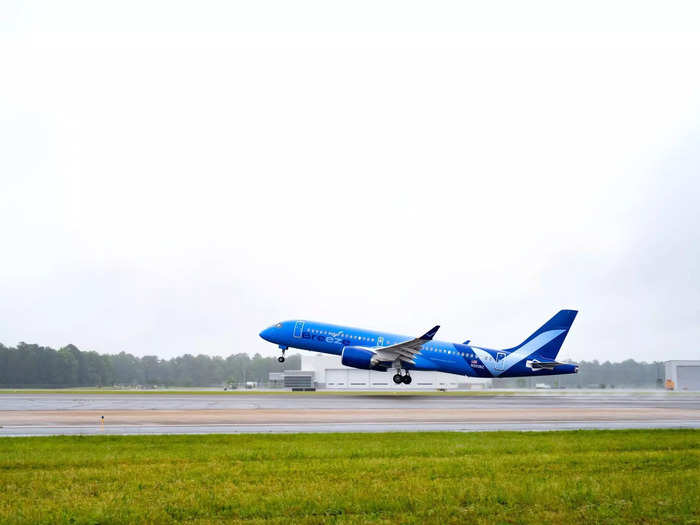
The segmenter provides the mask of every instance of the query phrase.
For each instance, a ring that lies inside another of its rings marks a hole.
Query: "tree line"
[[[534,387],[540,383],[553,387],[576,388],[662,388],[665,372],[663,362],[646,363],[629,359],[618,363],[593,361],[584,361],[577,363],[580,371],[576,374],[520,378],[507,378],[494,380],[494,387],[506,388],[513,387]]]
[[[114,355],[101,355],[93,351],[82,351],[72,344],[56,350],[34,344],[20,343],[15,347],[6,347],[0,343],[0,388],[43,387],[109,386],[117,385],[132,386],[219,386],[227,384],[240,384],[249,381],[268,383],[269,372],[279,372],[285,369],[297,371],[300,367],[300,355],[290,355],[284,364],[279,363],[276,357],[266,357],[256,354],[252,357],[245,353],[234,354],[226,358],[187,354],[170,359],[161,359],[155,356],[138,357],[124,352]]]
[[[266,357],[256,354],[252,357],[245,353],[233,354],[226,358],[187,354],[169,359],[161,359],[155,356],[138,357],[124,352],[114,355],[101,355],[93,351],[82,351],[72,344],[57,350],[33,344],[20,343],[15,347],[0,346],[0,388],[102,386],[219,386],[253,381],[263,384],[268,383],[269,373],[300,369],[300,355],[291,355],[283,365],[274,357]],[[665,366],[660,362],[648,363],[629,360],[617,363],[592,361],[581,361],[578,374],[544,377],[495,379],[495,388],[534,387],[538,382],[554,387],[579,388],[645,388],[662,387]]]

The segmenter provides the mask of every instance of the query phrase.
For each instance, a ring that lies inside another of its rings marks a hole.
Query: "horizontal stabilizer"
[[[556,366],[564,364],[559,362],[553,361],[547,362],[543,362],[536,360],[529,360],[525,362],[527,367],[533,370],[553,370]]]

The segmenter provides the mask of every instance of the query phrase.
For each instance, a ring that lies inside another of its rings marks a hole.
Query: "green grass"
[[[396,523],[700,523],[700,432],[691,430],[656,430],[652,431],[588,431],[536,433],[428,433],[69,437],[0,439],[0,523],[204,523],[238,521],[252,523]]]

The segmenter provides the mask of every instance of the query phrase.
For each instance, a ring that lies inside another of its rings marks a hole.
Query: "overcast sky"
[[[562,307],[581,310],[561,354],[576,360],[655,360],[700,358],[700,13],[694,2],[664,3],[662,12],[643,2],[588,2],[586,10],[567,8],[565,2],[487,2],[475,7],[459,2],[372,2],[2,2],[0,20],[0,342],[10,346],[22,341],[57,347],[72,343],[83,349],[169,357],[186,353],[227,354],[245,351],[274,355],[277,349],[258,338],[258,331],[278,320],[304,318],[417,335],[440,322],[440,338],[498,348],[517,344]]]

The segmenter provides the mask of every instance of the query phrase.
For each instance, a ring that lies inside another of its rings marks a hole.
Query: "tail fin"
[[[543,357],[551,359],[555,359],[561,347],[578,312],[575,310],[561,310],[513,350],[521,348],[535,339],[540,336],[543,344],[536,352]]]

